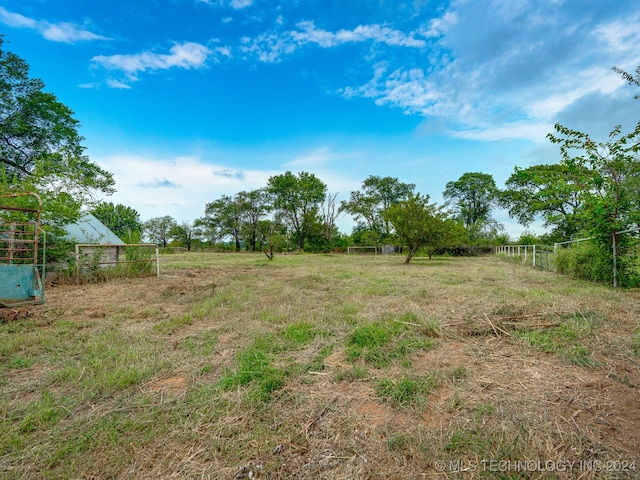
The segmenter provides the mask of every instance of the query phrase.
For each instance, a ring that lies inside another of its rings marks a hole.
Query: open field
[[[617,290],[573,280],[494,257],[416,259],[407,267],[399,256],[277,255],[271,263],[261,254],[180,254],[161,257],[162,276],[47,288],[47,304],[4,313],[0,341],[0,478],[190,479],[277,478],[407,478],[640,478],[640,291]]]

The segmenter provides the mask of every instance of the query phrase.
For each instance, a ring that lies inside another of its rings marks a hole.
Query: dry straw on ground
[[[494,258],[416,259],[407,267],[399,256],[279,255],[271,262],[258,255],[184,254],[163,257],[163,276],[76,286],[68,285],[49,288],[46,305],[8,314],[1,327],[0,436],[0,478],[398,478],[638,478],[640,471],[640,293],[582,283]]]

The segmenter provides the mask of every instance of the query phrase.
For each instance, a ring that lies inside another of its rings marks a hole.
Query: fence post
[[[614,288],[618,286],[617,271],[617,257],[616,236],[616,232],[612,232],[612,238],[613,260],[613,284]]]

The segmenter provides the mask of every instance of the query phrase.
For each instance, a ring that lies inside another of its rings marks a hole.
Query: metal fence
[[[580,239],[563,242],[558,242],[552,245],[507,245],[495,247],[495,254],[504,255],[513,258],[520,259],[522,262],[544,270],[557,272],[557,260],[559,248],[569,248],[574,245],[578,245],[582,242],[593,240],[590,238],[582,238]],[[640,232],[640,227],[637,227],[618,232],[612,235],[612,254],[613,262],[611,266],[612,278],[613,287],[617,287],[619,283],[619,255],[616,240],[620,235],[631,234],[637,237]],[[640,258],[640,239],[638,239],[636,250],[636,256]]]

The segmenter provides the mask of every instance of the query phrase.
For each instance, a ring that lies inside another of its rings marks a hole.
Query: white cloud
[[[94,56],[91,61],[109,70],[114,70],[123,71],[129,80],[137,79],[137,74],[146,71],[165,70],[173,68],[192,69],[203,68],[207,59],[212,53],[210,49],[203,45],[192,42],[183,42],[185,43],[175,45],[169,50],[169,54],[163,54],[152,52],[144,52],[136,54],[120,54],[108,56]]]
[[[95,33],[67,22],[53,23],[43,20],[38,21],[16,13],[10,12],[0,6],[0,22],[11,27],[22,28],[26,28],[38,31],[47,40],[64,43],[73,43],[85,41],[105,40],[109,40],[109,38]]]
[[[229,47],[225,46],[226,47],[218,47],[214,49],[214,51],[222,56],[230,58],[231,57],[232,57],[231,49]]]
[[[332,153],[329,148],[322,147],[295,157],[294,159],[284,164],[285,167],[294,169],[301,168],[307,169],[313,171],[320,167],[325,166],[337,158],[339,158],[336,154]]]
[[[231,0],[229,4],[232,8],[237,9],[243,9],[248,7],[252,5],[253,4],[253,0]]]
[[[624,53],[628,51],[630,45],[636,45],[640,44],[640,15],[636,15],[622,20],[616,20],[602,25],[595,29],[594,34],[600,36],[607,44],[611,50]]]
[[[334,32],[317,28],[314,22],[309,20],[297,23],[298,30],[293,30],[284,32],[272,31],[263,33],[253,38],[244,37],[240,48],[244,52],[256,55],[260,61],[267,63],[279,61],[283,56],[288,55],[305,45],[314,44],[324,48],[335,48],[346,44],[370,42],[396,47],[422,49],[426,47],[426,41],[416,37],[416,33],[407,34],[399,30],[375,24],[371,25],[359,25],[351,30],[343,29]],[[279,18],[278,24],[282,23]]]
[[[38,24],[35,20],[16,13],[10,12],[0,6],[0,22],[6,25],[11,27],[36,29]]]
[[[204,4],[220,7],[230,7],[234,9],[239,10],[249,7],[253,4],[253,0],[196,0]]]
[[[159,216],[170,215],[179,221],[191,221],[204,215],[205,205],[225,194],[233,195],[243,190],[250,190],[264,187],[270,176],[280,173],[256,170],[239,170],[228,166],[206,163],[200,158],[191,156],[185,157],[158,158],[128,153],[93,159],[104,168],[113,173],[116,184],[117,192],[106,200],[132,207],[139,212],[143,220]]]
[[[438,37],[451,28],[458,22],[458,16],[456,12],[447,11],[442,17],[432,19],[429,23],[429,29],[425,32],[425,36],[430,37]]]
[[[387,74],[388,63],[379,63],[373,67],[374,74],[371,81],[359,87],[347,87],[342,92],[345,96],[350,97],[360,96],[370,98],[374,98],[377,104],[382,105],[389,104],[400,108],[409,113],[427,113],[429,107],[439,100],[439,89],[425,74],[421,69],[417,68],[407,70],[399,69]]]
[[[490,141],[521,139],[527,139],[535,141],[539,141],[546,138],[546,134],[553,131],[553,125],[549,123],[516,122],[512,123],[494,126],[495,125],[475,125],[470,128],[466,128],[452,133],[454,137],[473,140]]]
[[[93,156],[93,160],[114,175],[117,192],[104,200],[129,206],[139,212],[143,220],[159,216],[170,215],[180,222],[191,221],[203,216],[206,204],[226,195],[232,196],[241,191],[255,190],[266,186],[270,177],[282,174],[286,169],[297,173],[301,170],[310,171],[326,184],[329,192],[340,193],[339,199],[348,198],[349,191],[360,189],[360,169],[356,178],[350,178],[348,174],[322,167],[333,161],[361,160],[362,152],[335,153],[325,146],[307,152],[294,155],[292,160],[276,170],[241,169],[220,163],[209,163],[198,156],[181,156],[163,157],[130,153],[123,153],[103,157]],[[343,231],[349,232],[353,224],[349,216],[342,216],[340,226]],[[238,154],[227,152],[231,157]],[[319,168],[310,169],[314,165]]]
[[[130,85],[120,81],[113,79],[107,79],[106,84],[110,87],[116,89],[130,89],[131,87]]]
[[[422,48],[426,46],[426,41],[414,38],[412,34],[408,35],[400,31],[378,25],[359,25],[352,30],[341,29],[336,32],[332,32],[317,28],[313,21],[303,21],[296,24],[300,31],[294,31],[290,32],[293,41],[299,44],[315,43],[324,48],[328,48],[350,43],[357,43],[367,41],[386,44],[392,46],[396,46],[418,48]]]
[[[445,12],[428,22],[423,38],[432,40],[423,57],[387,57],[384,62],[372,64],[370,81],[338,89],[343,96],[371,98],[378,104],[400,108],[406,113],[437,119],[449,125],[453,136],[484,140],[511,139],[526,139],[537,142],[544,141],[550,126],[573,106],[588,96],[605,99],[622,85],[620,78],[610,70],[613,65],[632,70],[640,63],[640,53],[636,47],[640,41],[640,14],[627,6],[605,16],[598,9],[598,2],[588,8],[567,2],[549,1],[533,2],[488,0],[454,0]],[[373,37],[380,39],[396,39],[395,35],[383,34],[382,30],[368,30],[356,35],[356,31],[337,36],[318,30],[312,24],[301,31],[300,36],[324,46],[334,45],[341,39]],[[413,45],[409,40],[418,38],[410,35],[396,41],[405,45]],[[611,126],[617,122],[612,116]]]

